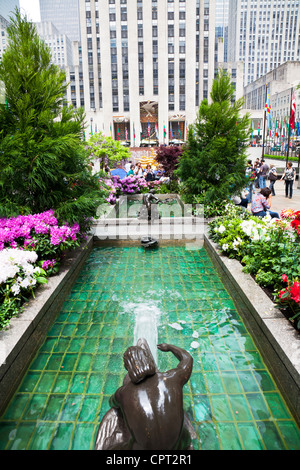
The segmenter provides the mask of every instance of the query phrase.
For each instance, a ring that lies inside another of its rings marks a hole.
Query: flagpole
[[[263,133],[263,139],[262,154],[262,158],[264,158],[264,153],[265,137],[265,129],[266,125],[265,127],[266,121],[266,110],[264,107],[264,116]],[[267,91],[268,85],[266,85],[265,96],[265,105],[267,101]]]
[[[287,147],[286,162],[286,167],[288,163],[289,150],[290,140],[291,124],[291,116],[292,104],[293,88],[291,88],[291,92],[290,107],[290,113],[289,124],[288,141]]]

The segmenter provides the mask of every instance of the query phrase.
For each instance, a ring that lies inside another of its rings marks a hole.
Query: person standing
[[[255,178],[255,187],[258,188],[259,188],[259,173],[261,164],[259,158],[257,158],[254,164]]]
[[[270,182],[269,187],[270,190],[271,188],[271,192],[272,196],[275,196],[275,192],[274,187],[275,183],[277,180],[277,172],[276,168],[274,164],[272,164],[270,165],[269,178]]]
[[[140,162],[138,162],[136,166],[135,173],[136,176],[142,177],[143,175],[143,170]]]
[[[269,170],[269,166],[266,164],[264,159],[262,159],[261,162],[262,163],[260,167],[259,178],[259,188],[261,189],[266,187],[266,185],[267,175]]]
[[[284,179],[285,183],[285,197],[290,197],[288,198],[292,199],[293,193],[293,184],[296,179],[296,172],[294,167],[293,169],[293,165],[292,162],[288,162],[287,166],[283,175],[280,180]]]
[[[255,169],[253,165],[251,160],[248,160],[246,169],[245,174],[245,175],[248,180],[249,181],[247,186],[248,190],[249,191],[247,196],[249,204],[250,203],[252,203],[252,199],[254,191],[253,185],[254,187],[254,181],[256,177]]]
[[[130,161],[126,163],[125,166],[125,170],[127,174],[128,174],[128,173],[130,170],[132,163],[132,161]]]

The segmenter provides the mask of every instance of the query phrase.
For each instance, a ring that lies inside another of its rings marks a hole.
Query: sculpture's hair
[[[128,373],[130,378],[133,383],[137,383],[143,380],[148,376],[154,375],[156,371],[156,366],[152,356],[146,350],[141,347],[137,346],[133,346],[128,348],[125,352],[123,356],[124,361],[124,365]]]

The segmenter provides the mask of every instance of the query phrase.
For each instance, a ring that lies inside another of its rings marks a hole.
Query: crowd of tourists
[[[249,204],[251,204],[251,211],[253,215],[260,217],[264,217],[268,214],[273,218],[280,218],[279,213],[271,211],[272,197],[276,196],[275,189],[275,184],[278,179],[277,169],[274,164],[268,165],[263,158],[257,158],[254,164],[249,159],[247,163],[246,176],[249,182],[246,188],[238,195],[234,195],[232,199],[234,203],[247,209]],[[293,166],[292,162],[288,162],[285,170],[280,180],[284,180],[285,184],[285,197],[292,199],[293,195],[293,185],[296,178],[296,171]],[[267,180],[269,184],[267,188]]]
[[[147,164],[145,168],[143,168],[141,163],[139,162],[135,164],[130,161],[124,165],[119,164],[116,169],[123,170],[124,176],[137,176],[143,178],[148,182],[153,181],[159,181],[167,184],[171,180],[165,175],[165,171],[162,165],[160,163],[156,168],[152,168],[150,164]],[[105,169],[106,173],[111,173],[110,167],[106,166]]]

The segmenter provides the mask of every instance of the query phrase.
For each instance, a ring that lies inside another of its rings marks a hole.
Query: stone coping
[[[297,422],[300,423],[300,335],[271,300],[249,274],[244,273],[242,264],[237,260],[222,256],[217,244],[208,238],[208,226],[204,238],[204,245],[207,249],[217,269],[226,288],[230,291],[237,309],[250,332],[267,365],[275,379]]]
[[[87,240],[82,243],[80,247],[67,253],[61,265],[60,272],[48,279],[48,284],[40,285],[36,291],[35,298],[31,298],[22,313],[17,317],[12,318],[8,328],[0,331],[0,415],[7,406],[9,400],[17,387],[30,363],[43,341],[48,330],[60,310],[66,296],[69,292],[93,246],[93,237],[89,236]]]

